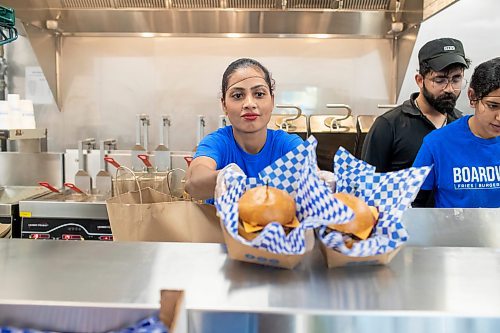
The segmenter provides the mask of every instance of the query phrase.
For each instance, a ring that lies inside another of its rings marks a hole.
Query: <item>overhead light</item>
[[[46,20],[46,28],[49,30],[57,30],[58,28],[58,21],[56,20]]]
[[[243,36],[241,33],[228,33],[227,32],[226,37],[233,38],[239,38]]]
[[[392,22],[391,27],[391,32],[395,33],[399,33],[403,31],[404,29],[404,23],[402,22]]]
[[[141,37],[152,38],[150,37],[155,37],[155,33],[149,32],[143,32],[145,33],[141,33]]]
[[[328,34],[311,34],[310,37],[320,39],[325,39],[330,38],[330,35]]]

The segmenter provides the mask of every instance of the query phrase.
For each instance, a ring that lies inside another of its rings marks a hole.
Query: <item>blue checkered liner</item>
[[[311,137],[301,145],[288,153],[261,171],[258,178],[247,178],[245,174],[229,168],[221,171],[226,190],[214,202],[222,222],[229,234],[241,243],[279,254],[301,254],[305,252],[305,230],[338,221],[346,221],[353,217],[353,213],[350,209],[333,199],[331,189],[317,176],[317,163],[315,150],[317,143],[316,139]],[[252,242],[241,237],[238,233],[238,200],[247,189],[266,184],[287,191],[296,200],[297,217],[301,224],[287,235],[279,223],[269,223]]]
[[[375,168],[363,161],[357,159],[341,146],[334,157],[334,172],[337,178],[337,191],[350,193],[365,200],[368,205],[377,207],[380,215],[372,237],[363,241],[356,242],[351,249],[346,247],[341,233],[335,231],[325,234],[326,226],[319,227],[319,233],[320,239],[327,247],[336,249],[342,253],[351,256],[369,256],[388,253],[408,240],[408,234],[401,222],[402,215],[416,197],[421,186],[432,167],[410,168],[394,172],[384,173],[376,173]]]
[[[149,317],[145,318],[134,324],[126,328],[117,331],[109,332],[112,333],[168,333],[167,327],[163,324],[159,318],[159,314],[157,313]],[[51,331],[42,331],[34,329],[30,329],[24,328],[24,329],[12,327],[0,327],[0,333],[50,333],[48,332],[55,333]]]
[[[156,314],[143,319],[136,323],[126,328],[117,331],[109,332],[112,333],[169,333],[167,328],[160,319],[158,312]]]

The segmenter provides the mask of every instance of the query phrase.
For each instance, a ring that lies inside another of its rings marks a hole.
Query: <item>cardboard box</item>
[[[161,320],[169,329],[169,333],[188,333],[187,320],[187,312],[185,306],[184,291],[178,290],[161,290],[160,312],[159,316]]]
[[[230,258],[235,260],[279,268],[292,269],[299,264],[306,253],[314,247],[314,234],[313,230],[306,230],[305,234],[306,240],[306,252],[300,255],[293,255],[277,254],[273,253],[246,245],[233,238],[227,231],[223,224],[221,225],[225,242],[226,242],[228,254]]]
[[[45,301],[0,301],[0,327],[10,327],[58,332],[105,332],[124,329],[135,324],[141,320],[153,315],[159,311],[159,307],[146,305],[114,303],[92,303]],[[169,291],[164,295],[162,291],[162,303],[170,304],[159,317],[169,328],[169,333],[187,333],[187,318],[184,303],[184,295],[182,291]],[[163,318],[168,318],[168,321],[163,321]],[[168,313],[167,309],[173,312]]]
[[[381,255],[362,257],[353,257],[345,255],[333,249],[326,247],[324,243],[319,240],[321,252],[322,252],[326,263],[329,268],[336,267],[348,266],[369,265],[384,265],[389,263],[396,255],[400,250],[403,247],[401,246],[390,252]]]

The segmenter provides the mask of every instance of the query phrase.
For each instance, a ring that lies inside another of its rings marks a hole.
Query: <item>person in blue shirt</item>
[[[412,206],[416,207],[422,207],[426,197],[433,191],[435,196],[435,207],[444,208],[500,208],[500,56],[483,63],[476,67],[471,79],[468,94],[470,105],[475,110],[474,115],[464,117],[441,129],[434,131],[425,137],[423,144],[417,155],[413,166],[417,167],[429,165],[434,165]]]
[[[261,64],[254,59],[242,58],[231,63],[224,72],[222,80],[222,93],[221,102],[223,110],[232,125],[220,129],[208,135],[199,143],[196,152],[187,172],[185,189],[193,197],[197,199],[208,199],[213,198],[218,172],[229,164],[234,163],[238,165],[248,177],[256,177],[261,170],[301,144],[303,140],[297,135],[287,133],[281,130],[272,130],[267,128],[274,106],[274,82],[268,70]]]

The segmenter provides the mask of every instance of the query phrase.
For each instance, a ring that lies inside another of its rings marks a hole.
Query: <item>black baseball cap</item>
[[[440,71],[452,64],[461,64],[468,68],[468,65],[466,60],[463,46],[460,41],[452,38],[440,38],[427,42],[420,50],[418,56],[420,65],[425,62],[435,71]]]

